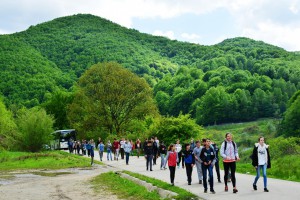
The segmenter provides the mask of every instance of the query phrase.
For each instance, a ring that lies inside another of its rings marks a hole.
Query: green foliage
[[[284,114],[284,118],[282,122],[282,134],[288,136],[294,136],[299,137],[300,135],[300,94],[299,96],[300,92],[299,90],[291,99],[289,102],[289,106],[287,110]]]
[[[181,113],[190,115],[200,124],[206,125],[217,123],[249,121],[264,117],[275,117],[280,118],[286,110],[287,101],[300,87],[300,53],[288,52],[281,48],[246,38],[238,38],[228,39],[216,45],[210,46],[205,46],[175,41],[162,37],[157,37],[140,33],[135,30],[125,28],[102,18],[90,15],[79,14],[57,19],[31,27],[25,31],[9,35],[0,35],[0,91],[3,95],[5,104],[10,108],[14,106],[21,107],[21,106],[32,107],[45,102],[50,103],[49,96],[56,91],[69,91],[81,75],[94,64],[112,61],[119,63],[132,72],[145,79],[154,90],[154,94],[160,113],[165,116],[177,116]],[[211,88],[222,88],[223,99],[208,99],[203,97]],[[207,119],[202,114],[203,108],[211,101],[220,113],[211,109],[213,116]],[[64,117],[55,113],[56,127],[67,126],[66,122],[60,122]],[[218,103],[221,100],[225,102]]]
[[[51,139],[51,134],[49,134],[53,132],[53,125],[54,121],[52,116],[48,115],[47,114],[45,110],[37,107],[33,107],[35,108],[27,109],[21,109],[18,114],[17,120],[16,121],[18,125],[19,131],[21,135],[21,139],[20,150],[24,151],[37,152],[43,149],[43,145],[48,144]]]
[[[0,149],[12,150],[14,149],[19,145],[16,139],[16,138],[20,138],[19,137],[17,130],[17,127],[15,123],[11,112],[7,110],[4,104],[3,103],[1,97],[0,100]]]
[[[163,117],[158,121],[156,123],[149,131],[151,135],[152,136],[156,136],[161,140],[167,145],[175,143],[177,139],[181,139],[180,140],[182,144],[185,142],[189,142],[191,138],[194,138],[202,132],[203,132],[203,128],[200,126],[196,124],[195,120],[191,119],[189,115],[185,115],[181,114],[177,117]]]
[[[98,64],[93,66],[83,74],[78,83],[78,89],[73,103],[69,108],[69,118],[76,129],[80,129],[80,127],[85,127],[85,131],[89,131],[99,127],[104,127],[109,134],[116,133],[119,135],[129,130],[130,123],[134,120],[143,120],[148,115],[157,115],[157,111],[156,106],[152,98],[152,91],[151,89],[144,79],[142,79],[120,65],[112,62],[108,63]]]
[[[169,184],[160,180],[154,178],[150,178],[146,176],[136,173],[128,171],[124,171],[124,173],[129,174],[129,175],[145,181],[152,184],[153,185],[163,189],[172,191],[178,194],[177,196],[173,197],[174,199],[179,200],[193,200],[191,199],[197,200],[198,198],[198,197],[188,191],[176,186],[172,186]]]
[[[0,35],[0,92],[5,98],[5,103],[9,105],[14,104],[21,106],[33,107],[40,104],[41,102],[45,101],[45,94],[50,93],[62,86],[68,88],[73,84],[69,82],[70,78],[69,75],[62,74],[61,70],[54,63],[43,57],[39,51],[20,39],[12,35],[11,36],[5,35]]]
[[[90,158],[85,158],[81,156],[76,155],[67,153],[62,151],[53,151],[34,153],[22,152],[0,151],[0,171],[12,170],[35,169],[62,169],[74,167],[91,167],[90,162]],[[100,164],[100,161],[93,161],[96,162]]]
[[[111,171],[112,172],[103,173],[98,176],[94,178],[93,177],[92,183],[95,191],[99,190],[99,187],[103,188],[112,192],[118,196],[119,198],[126,199],[142,199],[153,200],[160,199],[160,197],[158,193],[154,191],[151,192],[147,191],[146,187],[137,184],[132,181],[128,180],[124,178],[120,177],[120,175],[116,173]]]
[[[268,143],[270,146],[270,155],[273,158],[279,159],[287,155],[299,155],[300,153],[300,138],[292,137],[285,138],[283,137],[278,137],[268,141]]]
[[[56,130],[63,129],[69,129],[70,127],[69,122],[67,116],[67,110],[68,106],[73,100],[73,94],[61,91],[58,91],[53,93],[51,98],[43,104],[42,103],[42,107],[44,107],[47,112],[47,114],[54,116],[55,122],[54,121],[54,126]]]

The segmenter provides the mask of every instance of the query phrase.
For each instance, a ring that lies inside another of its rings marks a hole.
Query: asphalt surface
[[[224,192],[224,187],[223,178],[224,174],[221,169],[221,175],[222,183],[218,183],[215,171],[214,169],[214,189],[216,193],[214,194],[209,193],[209,185],[208,188],[208,193],[204,193],[204,189],[202,184],[199,184],[196,168],[194,166],[192,176],[192,184],[188,186],[186,173],[185,169],[180,168],[176,168],[175,177],[175,185],[185,189],[204,199],[218,200],[227,199],[235,200],[236,199],[240,200],[267,199],[277,200],[286,199],[300,199],[300,183],[270,178],[268,178],[268,186],[269,192],[264,192],[263,181],[263,177],[261,176],[257,184],[258,190],[256,191],[253,190],[252,185],[254,179],[254,175],[240,174],[236,172],[236,176],[238,193],[233,194],[232,182],[228,183],[229,192]],[[153,165],[153,171],[146,171],[146,159],[142,156],[138,158],[135,156],[130,156],[129,165],[126,165],[125,160],[119,159],[120,160],[107,161],[106,154],[105,152],[104,154],[103,162],[109,166],[122,170],[126,170],[130,171],[151,177],[170,183],[170,175],[168,169],[164,170],[160,170],[160,158],[157,159],[157,165]],[[95,151],[95,160],[100,160],[99,155],[97,151]]]

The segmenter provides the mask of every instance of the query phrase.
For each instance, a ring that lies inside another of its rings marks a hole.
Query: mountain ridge
[[[297,77],[293,77],[292,72],[298,72],[299,55],[261,41],[240,37],[228,39],[215,45],[208,46],[168,39],[164,37],[152,35],[123,27],[106,19],[89,14],[78,14],[59,18],[30,27],[26,30],[8,35],[0,35],[0,81],[0,91],[5,98],[7,105],[16,104],[31,107],[46,101],[54,91],[60,90],[71,91],[74,84],[84,71],[94,64],[101,62],[115,61],[142,77],[153,87],[168,74],[175,76],[179,69],[186,66],[199,69],[206,73],[224,66],[234,70],[247,70],[252,74],[256,73],[277,79],[281,77],[296,84],[298,80]],[[32,72],[28,80],[21,74],[16,74],[15,69],[25,70],[44,68],[48,70],[38,73]],[[21,83],[27,86],[17,89]],[[41,80],[40,84],[35,84],[37,80]],[[289,71],[283,71],[285,66]],[[41,85],[38,90],[35,85]],[[20,60],[13,57],[25,58]],[[32,59],[24,59],[27,57]]]

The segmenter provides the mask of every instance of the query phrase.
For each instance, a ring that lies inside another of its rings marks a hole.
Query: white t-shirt
[[[258,150],[257,148],[258,156],[258,165],[263,165],[267,164],[267,151],[265,145],[264,146],[258,145]]]
[[[181,151],[182,149],[182,145],[180,144],[175,144],[175,152],[177,152],[177,153]]]

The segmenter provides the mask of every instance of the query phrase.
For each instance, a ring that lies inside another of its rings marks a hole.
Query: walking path
[[[269,178],[268,179],[268,188],[270,192],[263,192],[263,177],[260,178],[257,184],[259,190],[255,191],[253,190],[252,185],[254,179],[254,175],[236,174],[237,181],[237,185],[238,193],[233,194],[232,189],[232,184],[228,182],[229,191],[227,192],[224,191],[223,175],[223,171],[221,171],[221,175],[222,183],[218,183],[216,179],[215,170],[214,173],[214,188],[217,194],[204,193],[203,185],[200,185],[197,176],[196,168],[194,166],[192,177],[192,185],[188,185],[187,180],[185,169],[176,169],[175,178],[175,185],[185,189],[204,199],[218,200],[229,199],[233,200],[237,199],[242,200],[265,199],[279,200],[284,199],[300,199],[300,183]],[[108,165],[116,168],[122,170],[126,170],[130,171],[151,177],[170,183],[169,171],[168,169],[164,170],[160,170],[160,158],[157,159],[157,165],[153,165],[153,171],[146,171],[146,162],[143,156],[138,158],[135,156],[130,156],[129,165],[126,165],[125,160],[120,159],[120,156],[118,161],[107,161],[106,156],[105,152],[103,162]],[[96,150],[94,159],[99,161],[99,155]]]

